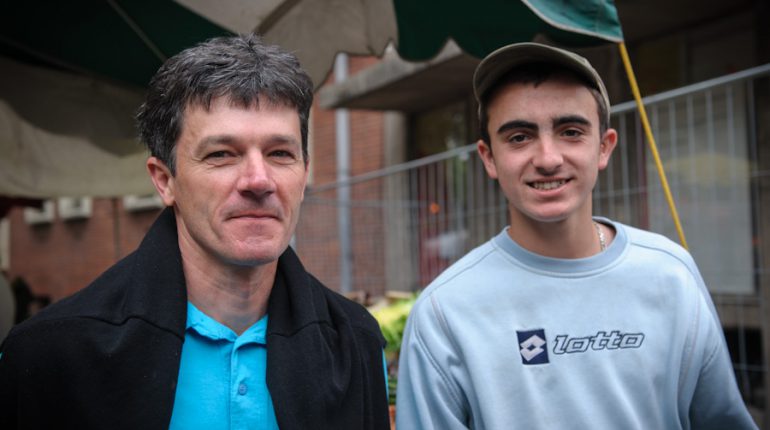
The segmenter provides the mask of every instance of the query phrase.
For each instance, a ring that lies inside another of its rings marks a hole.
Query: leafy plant
[[[398,358],[402,344],[402,340],[407,318],[417,297],[417,294],[405,299],[398,299],[387,305],[372,310],[372,314],[377,320],[387,343],[385,350],[388,372],[389,404],[395,404],[395,398],[397,386],[397,372]]]

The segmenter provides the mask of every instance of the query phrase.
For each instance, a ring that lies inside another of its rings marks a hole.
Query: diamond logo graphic
[[[520,352],[526,361],[530,361],[545,350],[541,347],[546,343],[543,339],[536,335],[533,335],[528,339],[520,344],[521,348]]]
[[[549,362],[548,358],[547,343],[544,329],[535,329],[537,330],[517,331],[517,335],[520,348],[520,352],[522,359],[522,363],[526,365],[544,364]]]

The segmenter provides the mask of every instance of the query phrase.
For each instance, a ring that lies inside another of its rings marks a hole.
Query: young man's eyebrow
[[[562,125],[569,124],[578,124],[588,126],[592,125],[587,118],[580,115],[565,115],[567,116],[562,116],[554,118],[552,122],[553,122],[553,127],[555,128]]]
[[[537,124],[529,121],[521,120],[513,120],[506,122],[499,127],[496,134],[500,134],[512,129],[528,129],[536,132],[539,128]]]

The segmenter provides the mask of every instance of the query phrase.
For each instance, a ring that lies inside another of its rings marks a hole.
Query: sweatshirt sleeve
[[[696,380],[689,411],[689,418],[692,430],[727,429],[758,429],[745,405],[737,385],[735,374],[720,322],[714,306],[701,278],[699,280],[702,287],[701,294],[697,341],[701,346],[699,369],[691,369],[695,374]]]
[[[412,310],[405,331],[400,354],[397,392],[396,424],[399,430],[421,429],[454,430],[468,429],[468,418],[461,390],[451,375],[450,368],[454,362],[456,368],[460,366],[460,361],[450,339],[442,328],[440,319],[431,303],[431,297],[422,297]]]

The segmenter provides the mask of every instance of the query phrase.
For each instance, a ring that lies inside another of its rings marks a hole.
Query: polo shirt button
[[[240,395],[244,395],[247,393],[248,389],[247,385],[244,383],[240,383],[238,387],[238,394]]]

